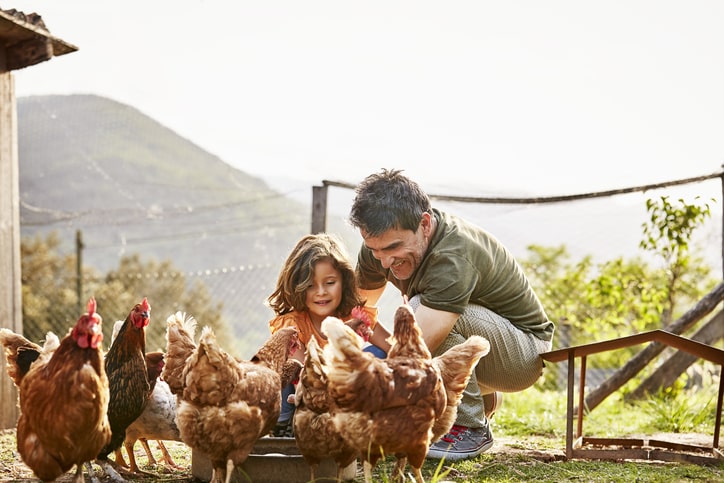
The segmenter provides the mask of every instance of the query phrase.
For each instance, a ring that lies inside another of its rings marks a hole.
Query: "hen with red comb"
[[[23,461],[42,481],[52,481],[76,465],[73,482],[84,482],[83,465],[93,460],[100,449],[110,441],[111,430],[107,416],[109,397],[108,381],[103,363],[101,317],[96,311],[96,302],[92,297],[87,304],[87,313],[81,315],[73,329],[60,341],[50,331],[42,348],[7,329],[0,329],[0,342],[4,347],[8,372],[18,388],[20,415],[17,427],[17,447]],[[86,464],[91,472],[93,466]]]
[[[97,462],[113,481],[125,481],[118,473],[126,471],[109,459],[108,455],[121,447],[125,439],[127,428],[143,413],[151,394],[151,385],[148,374],[145,357],[146,349],[146,335],[145,330],[149,323],[151,308],[146,297],[133,307],[124,321],[105,356],[105,367],[109,382],[110,399],[108,406],[108,418],[112,431],[110,442],[102,448],[98,454]]]

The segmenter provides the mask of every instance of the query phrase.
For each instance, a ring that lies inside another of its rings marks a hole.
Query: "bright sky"
[[[91,93],[129,104],[246,173],[268,177],[276,174],[313,184],[325,179],[355,182],[382,167],[402,168],[432,192],[486,196],[492,194],[532,195],[565,194],[626,187],[719,172],[724,161],[724,3],[719,0],[511,1],[351,1],[89,0],[5,0],[0,7],[40,13],[51,33],[79,47],[78,51],[14,73],[17,95]]]

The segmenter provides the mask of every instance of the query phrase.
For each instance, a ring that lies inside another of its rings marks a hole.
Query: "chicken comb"
[[[361,306],[357,306],[352,309],[351,313],[352,317],[361,321],[364,322],[367,327],[371,327],[372,323],[372,320],[368,312]]]
[[[141,304],[142,306],[143,311],[148,311],[150,310],[150,306],[147,300],[147,296],[146,298],[145,296]]]
[[[88,316],[92,318],[96,310],[97,305],[94,297],[92,297],[88,300],[87,307],[87,312]]]

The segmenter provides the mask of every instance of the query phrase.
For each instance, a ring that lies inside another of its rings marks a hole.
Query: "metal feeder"
[[[262,482],[267,483],[305,483],[310,481],[310,469],[299,452],[294,438],[285,438],[265,437],[257,441],[250,455],[244,463],[236,467],[231,477],[231,482],[236,483]],[[210,460],[203,454],[193,449],[192,454],[192,475],[203,481],[210,481],[213,471]],[[315,482],[336,482],[336,464],[330,457],[321,461],[317,471]],[[357,469],[356,460],[342,471],[342,480],[355,480]]]

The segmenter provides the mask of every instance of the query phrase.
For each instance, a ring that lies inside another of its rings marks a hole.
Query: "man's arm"
[[[391,335],[384,325],[378,321],[372,334],[369,339],[370,343],[378,347],[388,353],[391,347],[388,340]]]
[[[437,349],[447,336],[459,317],[459,314],[430,308],[420,304],[415,313],[415,317],[418,324],[422,331],[424,339],[430,351],[433,352]],[[367,300],[366,305],[375,306],[382,295],[386,286],[384,286],[378,289],[368,290],[359,289],[360,295]],[[381,345],[383,340],[389,337],[389,331],[380,329],[379,334],[375,334],[370,338],[370,342],[384,349],[388,344]],[[388,335],[383,335],[385,331]]]
[[[389,353],[390,345],[387,340],[391,334],[387,328],[379,320],[372,334],[369,339],[369,342]],[[376,306],[386,287],[386,285],[384,285],[378,289],[368,290],[360,289],[358,290],[361,297],[366,300],[366,306]]]
[[[424,339],[430,351],[434,353],[447,336],[456,322],[460,314],[430,308],[424,305],[420,304],[415,313],[415,318],[422,331]]]

